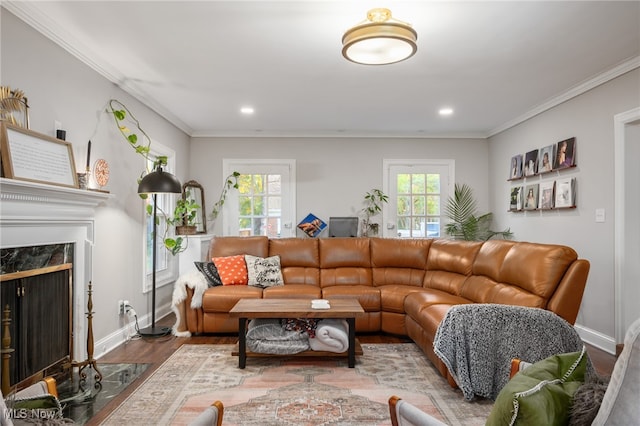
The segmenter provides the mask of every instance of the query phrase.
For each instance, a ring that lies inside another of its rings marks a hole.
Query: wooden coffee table
[[[248,319],[261,318],[286,318],[345,319],[348,324],[348,332],[349,346],[347,351],[348,363],[349,368],[354,368],[356,354],[361,355],[362,351],[355,337],[355,318],[365,313],[357,299],[352,298],[330,300],[330,309],[311,309],[311,299],[240,299],[237,303],[229,312],[230,317],[239,319],[239,337],[238,352],[232,353],[239,356],[239,368],[245,369],[247,356],[276,356],[271,354],[247,352],[246,347],[246,336]],[[331,352],[306,351],[301,353],[287,356],[337,356],[341,355]]]

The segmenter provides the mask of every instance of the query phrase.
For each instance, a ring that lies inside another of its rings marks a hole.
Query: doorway
[[[614,164],[615,178],[615,327],[617,344],[623,343],[625,332],[634,320],[640,317],[640,266],[637,261],[640,256],[640,222],[637,218],[640,210],[640,188],[637,184],[640,180],[640,170],[637,166],[636,160],[640,155],[640,107],[614,116],[614,129],[615,159]]]

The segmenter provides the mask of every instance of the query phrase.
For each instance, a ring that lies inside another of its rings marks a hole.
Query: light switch
[[[595,210],[595,222],[597,223],[601,223],[605,222],[605,209],[603,208],[599,208]]]

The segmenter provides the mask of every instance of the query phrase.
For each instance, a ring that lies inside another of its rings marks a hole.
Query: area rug
[[[390,425],[388,400],[391,395],[397,395],[449,425],[484,425],[493,403],[489,400],[465,401],[460,390],[453,390],[414,343],[396,344],[362,344],[363,355],[358,357],[355,368],[347,368],[347,359],[334,357],[318,358],[249,358],[245,369],[238,369],[238,358],[231,355],[234,345],[183,345],[104,421],[103,425],[186,425],[216,399],[224,403],[224,425],[296,425]]]

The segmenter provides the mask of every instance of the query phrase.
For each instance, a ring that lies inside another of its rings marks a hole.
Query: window
[[[156,245],[156,287],[161,287],[176,280],[178,275],[178,266],[177,257],[172,255],[164,246],[163,239],[167,225],[166,222],[166,215],[172,214],[175,204],[176,198],[181,194],[157,194],[156,200],[158,204],[157,215],[158,219]],[[153,232],[153,219],[151,215],[146,214],[147,206],[152,206],[153,198],[150,194],[145,200],[144,206],[145,210],[145,221],[146,223],[144,241],[145,255],[145,278],[143,286],[143,293],[151,291],[152,285],[152,264],[153,260],[152,256]],[[161,145],[157,142],[153,140],[150,157],[154,158],[159,155],[163,155],[167,156],[167,164],[163,169],[174,174],[175,164],[175,152]],[[152,170],[153,162],[149,161],[147,165],[147,170]],[[173,233],[173,228],[168,231]]]
[[[295,236],[295,230],[292,219],[295,215],[295,160],[234,160],[224,159],[223,164],[224,178],[235,171],[241,173],[238,179],[239,189],[229,191],[227,198],[223,206],[223,235],[239,235],[244,236],[263,235],[271,238],[290,237]]]
[[[384,171],[384,192],[389,195],[389,203],[383,207],[383,216],[386,222],[384,236],[389,237],[412,238],[433,238],[441,236],[443,228],[442,210],[448,198],[454,192],[450,182],[454,174],[454,160],[385,160],[383,165]]]

